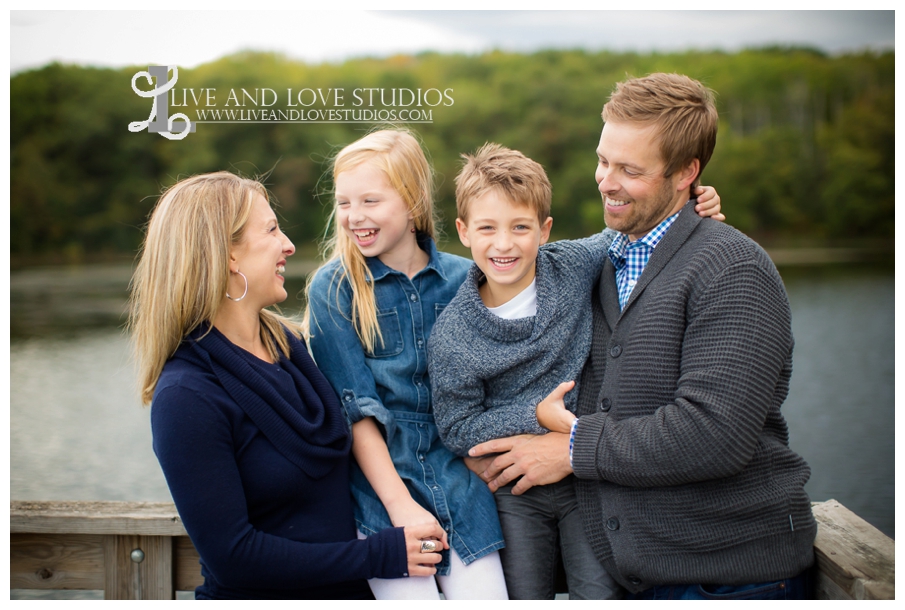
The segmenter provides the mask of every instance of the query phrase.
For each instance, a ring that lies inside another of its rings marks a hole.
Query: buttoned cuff
[[[381,402],[369,396],[358,396],[352,389],[344,389],[341,394],[341,402],[346,419],[350,426],[368,417],[373,417],[383,429],[388,444],[395,434],[396,428],[395,420]]]

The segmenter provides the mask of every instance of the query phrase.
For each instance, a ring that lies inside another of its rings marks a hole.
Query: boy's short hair
[[[455,179],[456,185],[456,204],[458,217],[467,223],[467,215],[471,202],[492,189],[496,189],[515,204],[527,205],[537,216],[541,224],[549,217],[552,197],[552,187],[542,166],[519,152],[495,143],[487,143],[472,155],[463,154],[464,166]]]
[[[657,129],[661,156],[666,164],[664,173],[667,178],[696,158],[700,161],[700,170],[694,181],[695,186],[714,151],[718,124],[718,115],[714,99],[714,92],[698,81],[679,74],[656,73],[640,78],[633,78],[617,84],[609,100],[602,109],[603,122],[629,122],[655,125]]]

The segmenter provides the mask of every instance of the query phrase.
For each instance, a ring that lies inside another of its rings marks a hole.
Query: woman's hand
[[[714,188],[709,186],[697,186],[693,193],[698,201],[695,207],[695,211],[702,217],[710,217],[715,220],[721,221],[725,221],[726,217],[721,212],[720,197]]]
[[[425,525],[405,526],[404,531],[406,546],[409,576],[429,576],[437,573],[434,565],[440,562],[442,558],[438,551],[449,548],[446,539],[446,534],[435,520],[435,525]],[[432,540],[436,546],[436,552],[422,551],[422,543],[426,540]],[[442,534],[442,540],[438,539]]]
[[[548,395],[536,408],[536,416],[539,424],[550,431],[570,434],[572,422],[576,419],[575,415],[566,409],[564,402],[564,395],[575,387],[575,381],[568,381],[561,384]]]

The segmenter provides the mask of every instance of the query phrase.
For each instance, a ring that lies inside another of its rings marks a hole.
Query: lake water
[[[96,500],[171,501],[151,447],[148,409],[138,406],[128,343],[121,329],[129,271],[128,267],[92,267],[75,269],[35,270],[11,273],[10,420],[10,498],[18,500]],[[810,463],[813,472],[807,490],[814,502],[834,498],[890,536],[895,537],[894,271],[845,265],[781,269],[791,302],[796,343],[791,391],[783,410],[790,427],[792,447]],[[301,305],[302,278],[290,278],[286,285],[291,295],[283,312],[294,313]]]

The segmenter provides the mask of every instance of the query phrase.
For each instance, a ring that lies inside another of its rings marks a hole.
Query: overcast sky
[[[543,48],[582,48],[590,50],[676,51],[690,48],[736,50],[745,47],[771,45],[806,45],[832,53],[866,49],[893,49],[895,44],[894,11],[399,11],[293,12],[271,11],[10,11],[10,72],[43,66],[52,61],[98,66],[173,65],[189,68],[241,50],[275,51],[308,62],[336,61],[364,55],[382,56],[428,50],[474,53],[496,48],[529,52]]]

